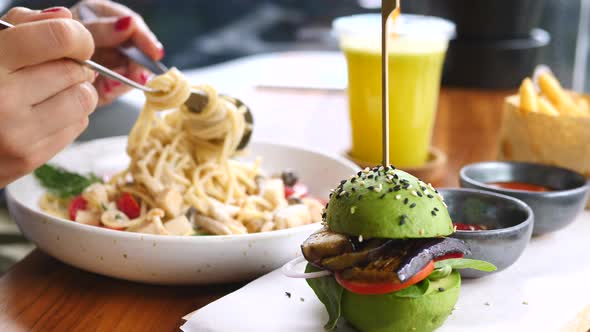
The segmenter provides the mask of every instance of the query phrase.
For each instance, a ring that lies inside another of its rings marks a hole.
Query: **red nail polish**
[[[142,72],[140,76],[140,83],[143,84],[144,84],[148,81],[149,77],[148,73],[146,72]]]
[[[130,26],[132,21],[132,17],[130,16],[127,16],[119,18],[116,22],[115,21],[114,27],[116,31],[122,31],[127,30]]]
[[[159,51],[160,59],[162,59],[165,55],[165,51],[163,47],[161,46],[159,47]]]
[[[42,10],[42,13],[44,13],[57,12],[62,10],[62,7],[52,7],[54,8],[49,8]]]

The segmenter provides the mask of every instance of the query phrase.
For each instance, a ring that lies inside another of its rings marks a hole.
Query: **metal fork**
[[[160,75],[166,73],[169,69],[163,63],[153,60],[138,48],[129,44],[118,47],[119,52],[135,62],[143,66],[155,74]],[[225,95],[219,95],[224,99],[239,108],[241,107],[245,108],[244,117],[249,126],[246,130],[238,147],[238,150],[241,150],[247,146],[252,134],[253,120],[253,116],[250,109],[247,105],[237,98]],[[185,104],[192,112],[200,112],[208,103],[208,96],[201,91],[192,89],[191,94]],[[99,16],[86,4],[79,4],[78,11],[79,16],[82,21],[95,19]]]

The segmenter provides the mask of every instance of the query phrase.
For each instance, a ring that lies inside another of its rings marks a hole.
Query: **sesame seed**
[[[373,177],[373,175],[371,174],[367,176],[368,179],[372,179]]]
[[[397,200],[401,200],[402,196],[400,195],[396,195],[395,198]]]
[[[352,182],[350,183],[355,183],[357,180],[356,176],[355,178],[354,176],[350,181]]]
[[[417,194],[419,197],[423,197],[423,194],[421,192],[417,192]]]
[[[444,292],[445,290],[443,287],[439,287],[438,290],[440,292]]]
[[[376,192],[381,192],[383,188],[383,187],[382,183],[379,183],[379,186],[376,188],[375,189]]]
[[[428,182],[428,187],[433,191],[435,191],[435,189],[430,182],[429,184]]]
[[[364,168],[362,172],[364,173],[368,173],[370,170],[369,166],[368,168],[367,166],[365,169]]]
[[[356,188],[352,187],[350,188],[352,192],[355,192],[356,190]]]
[[[410,186],[409,184],[405,184],[403,187],[403,189],[407,190],[408,188],[409,190]]]
[[[427,189],[425,186],[421,186],[421,190],[424,191],[428,190]]]
[[[435,197],[434,196],[430,194],[428,194],[427,197],[431,199]]]
[[[407,205],[409,201],[409,199],[407,198],[404,199],[404,204]]]
[[[352,206],[350,209],[350,213],[353,214],[356,212],[356,208],[358,208],[356,206]]]
[[[360,186],[364,186],[365,184],[365,182],[364,181],[360,181],[359,184]]]
[[[395,190],[393,188],[389,188],[388,191],[390,193],[391,193]]]
[[[405,189],[409,189],[413,187],[411,184],[408,184],[407,188]]]
[[[423,235],[425,231],[423,230],[425,229],[420,229],[418,233],[420,234],[418,235]]]
[[[401,187],[402,186],[398,185],[393,188],[395,192],[396,190],[396,192],[402,189],[401,188]]]
[[[327,215],[325,212],[321,214],[323,215],[321,216],[323,220],[324,219],[325,219]]]
[[[342,180],[340,183],[340,185],[344,185],[347,181],[348,180]]]
[[[344,191],[342,191],[337,195],[340,197],[346,194],[346,191],[342,190]]]
[[[412,208],[416,207],[416,203],[413,203],[408,207]]]
[[[393,175],[394,179],[398,180],[399,178],[400,177],[396,174]]]
[[[446,209],[447,208],[448,208],[447,204],[443,201],[444,202],[442,202]]]
[[[363,241],[363,237],[364,236],[360,235],[359,234],[358,241],[362,243]]]
[[[387,194],[383,194],[378,198],[383,199],[384,199],[386,195]]]
[[[406,222],[407,221],[403,218],[402,218],[399,223],[399,225],[404,225]]]
[[[437,216],[437,215],[435,211],[431,211],[432,216]]]
[[[373,186],[368,186],[367,189],[371,191],[372,191],[376,188]]]
[[[357,172],[357,176],[359,176],[359,178],[362,174],[362,171],[358,171],[360,172]]]
[[[418,195],[416,191],[414,190],[415,191],[411,191],[411,194],[414,196],[418,197]]]

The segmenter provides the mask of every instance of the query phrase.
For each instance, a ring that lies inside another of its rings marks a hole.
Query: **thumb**
[[[27,8],[21,7],[16,7],[9,10],[2,18],[4,20],[14,25],[38,21],[43,20],[61,18],[72,18],[72,14],[67,8],[63,7],[54,7],[43,10],[32,10]]]
[[[97,48],[110,48],[118,46],[122,44],[129,39],[130,39],[135,29],[134,27],[135,21],[132,16],[124,16],[120,17],[102,17],[90,20],[85,20],[83,23],[88,30],[90,31],[93,37]]]

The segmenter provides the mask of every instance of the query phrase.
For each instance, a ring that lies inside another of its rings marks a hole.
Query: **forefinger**
[[[69,58],[82,61],[90,58],[94,51],[94,44],[91,34],[78,22],[71,19],[52,19],[22,24],[0,32],[0,67],[11,72],[27,66],[35,65],[49,61],[65,58]]]

